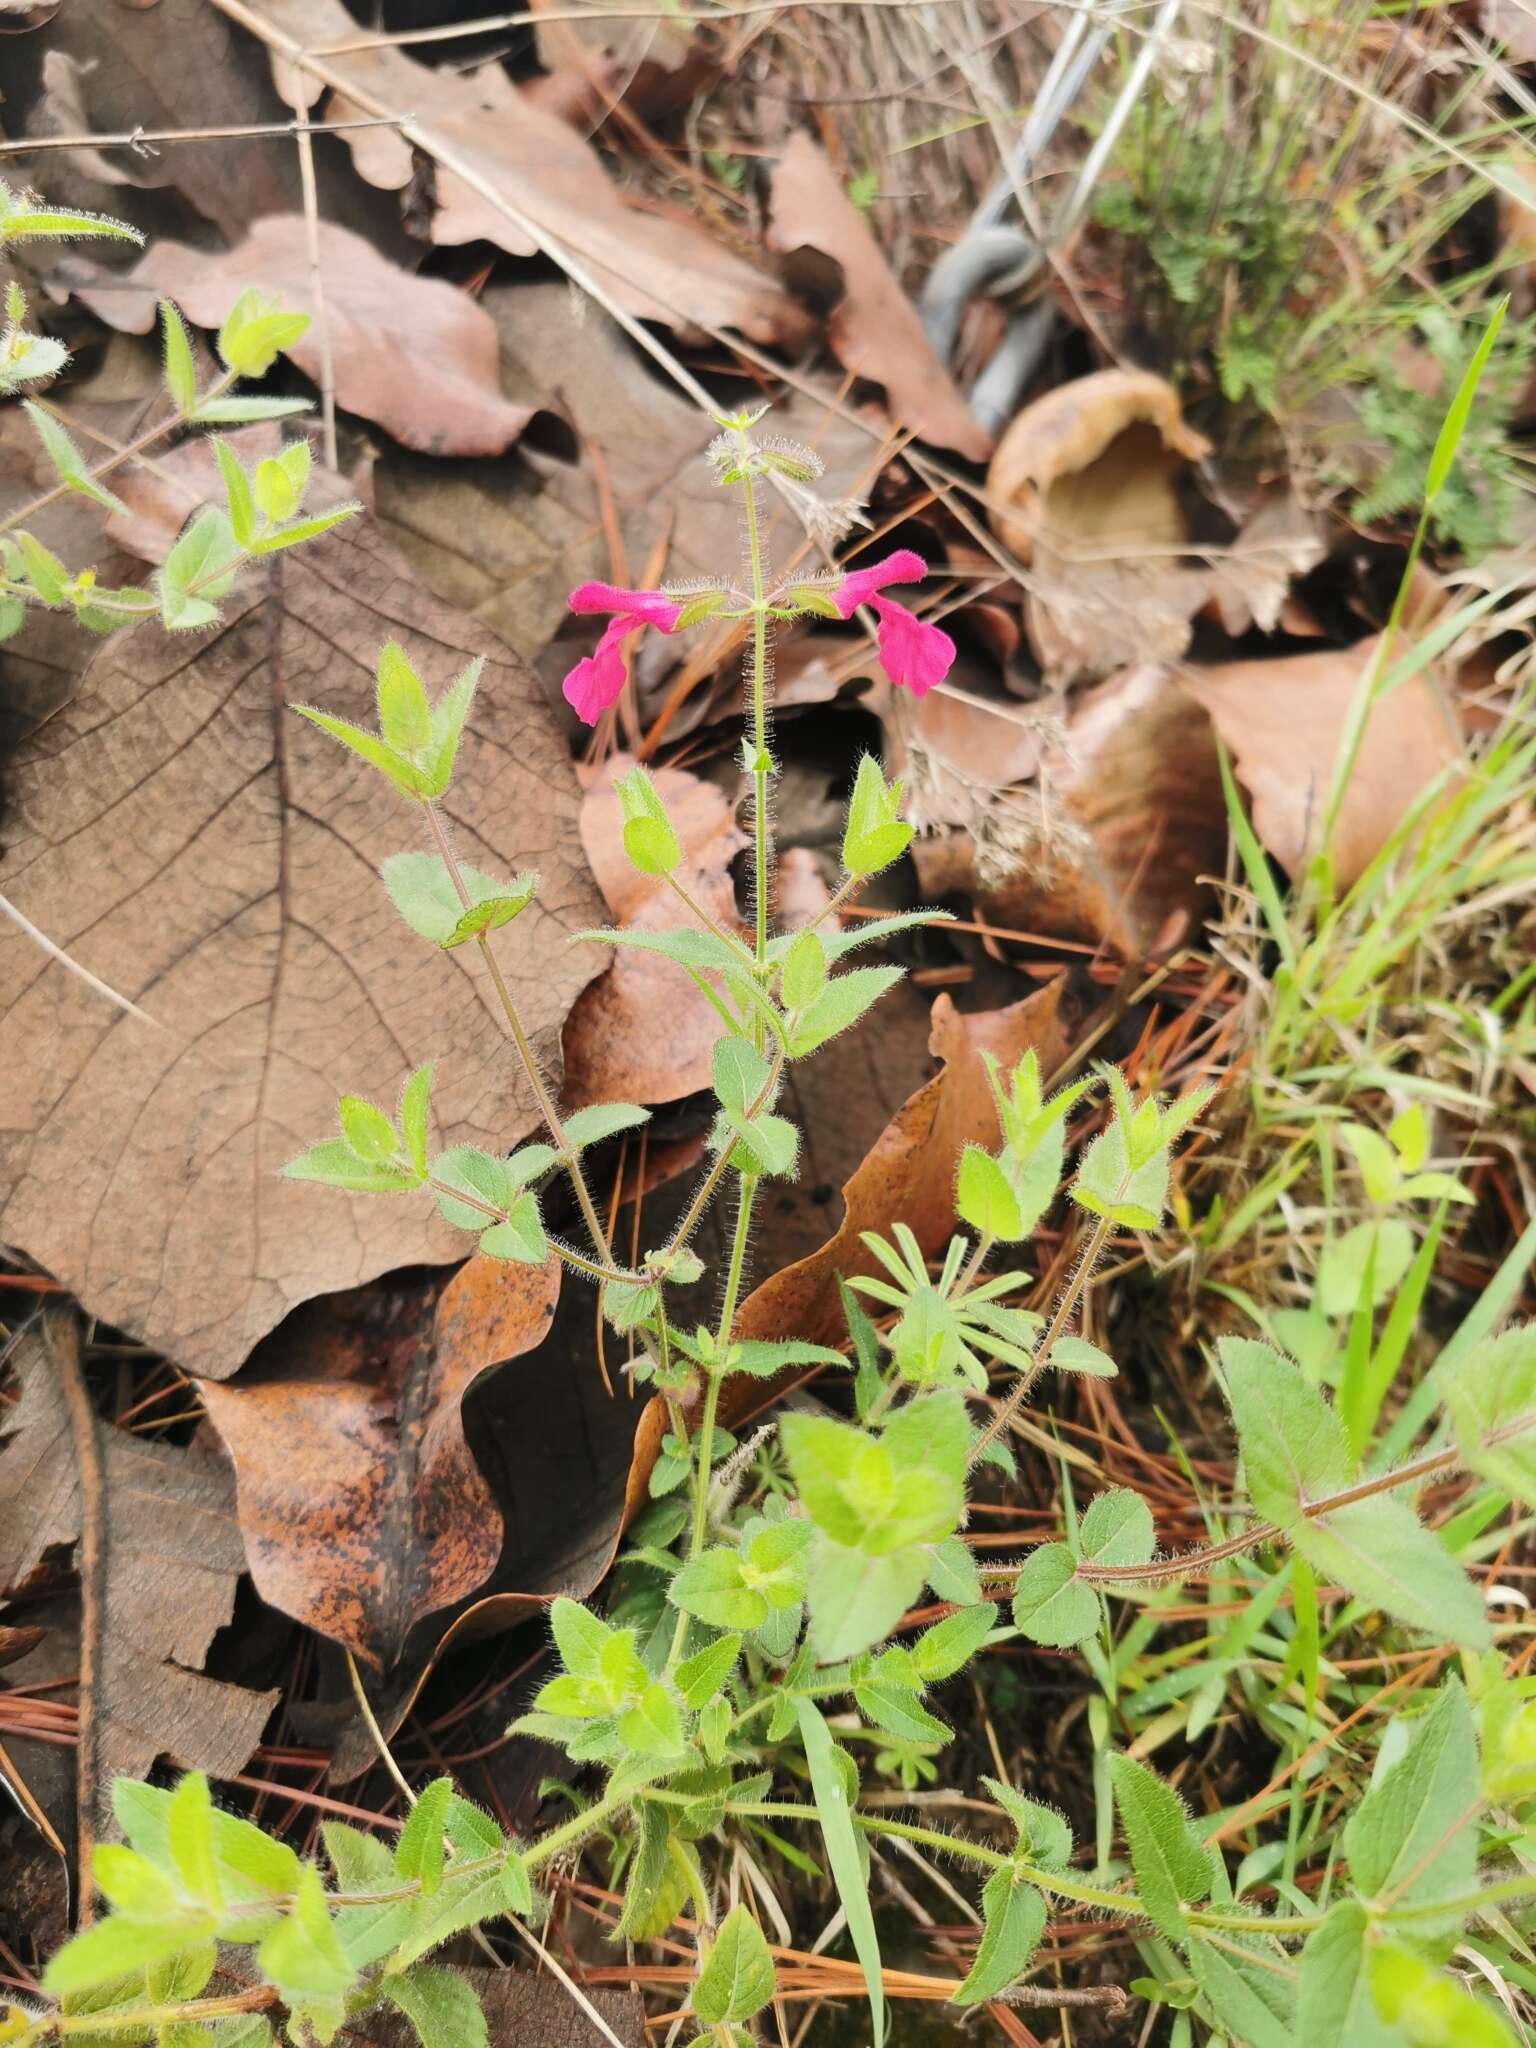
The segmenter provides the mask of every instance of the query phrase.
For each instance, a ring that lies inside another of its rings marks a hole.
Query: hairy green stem
[[[753,629],[752,666],[750,677],[754,792],[754,840],[755,954],[759,967],[766,963],[768,930],[768,875],[769,841],[767,808],[770,765],[767,743],[768,604],[766,591],[767,561],[750,461],[751,443],[744,429],[738,433],[742,462],[743,523],[750,574]],[[762,1026],[758,1022],[755,1035],[761,1045]]]
[[[999,1404],[992,1417],[972,1447],[968,1459],[968,1468],[973,1467],[1016,1416],[1048,1362],[1055,1344],[1064,1331],[1083,1293],[1112,1228],[1109,1216],[1100,1216],[1074,1275],[1060,1298],[1051,1321],[1027,1370],[1023,1372],[1005,1400]]]
[[[475,939],[492,982],[521,1065],[572,1187],[599,1260],[609,1253],[608,1240],[587,1187],[578,1156],[569,1145],[562,1122],[489,941],[488,933],[480,932]],[[429,799],[423,802],[434,841],[465,910],[472,904],[463,876],[436,803]]]
[[[712,1445],[720,1392],[724,1377],[724,1361],[729,1348],[743,1276],[752,1209],[758,1183],[756,1176],[744,1174],[740,1178],[736,1223],[718,1329],[716,1369],[708,1374],[700,1427],[693,1523],[689,1551],[690,1560],[699,1554],[706,1541]]]

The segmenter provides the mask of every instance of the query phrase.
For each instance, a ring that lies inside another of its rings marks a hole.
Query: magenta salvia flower
[[[675,630],[684,606],[659,591],[632,591],[593,581],[580,586],[569,595],[569,609],[578,614],[609,613],[613,615],[592,654],[577,663],[564,678],[563,694],[582,720],[590,726],[621,695],[626,673],[620,644],[629,635],[650,626],[667,635]]]
[[[903,549],[868,567],[849,572],[830,595],[841,617],[849,620],[860,605],[869,604],[878,619],[878,648],[880,659],[891,682],[921,697],[945,679],[957,655],[954,641],[938,627],[920,620],[911,610],[881,594],[888,585],[919,581],[926,573],[926,564],[913,550]]]

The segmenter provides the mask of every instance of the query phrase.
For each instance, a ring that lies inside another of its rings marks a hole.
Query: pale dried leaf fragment
[[[438,1061],[434,1101],[441,1140],[507,1148],[535,1127],[535,1108],[511,1060],[493,995],[465,953],[446,961],[402,928],[378,881],[377,866],[417,830],[402,800],[287,706],[318,700],[345,718],[371,720],[376,650],[393,637],[438,689],[477,654],[487,661],[445,812],[469,859],[487,871],[541,870],[540,897],[495,943],[536,1045],[550,1060],[568,1007],[601,958],[563,940],[601,915],[575,846],[576,788],[563,743],[528,671],[483,631],[429,597],[363,518],[240,583],[220,630],[189,645],[150,626],[101,647],[75,700],[17,754],[0,890],[81,964],[157,1019],[159,1030],[136,1023],[47,959],[13,925],[0,926],[0,1056],[8,1109],[0,1136],[0,1235],[64,1280],[95,1314],[139,1334],[205,1377],[225,1377],[296,1303],[404,1264],[453,1259],[465,1242],[417,1196],[353,1197],[280,1178],[282,1164],[333,1126],[337,1095],[356,1088],[387,1101],[422,1058]]]
[[[368,240],[333,221],[317,224],[336,399],[341,407],[376,422],[406,446],[435,455],[481,455],[502,453],[521,434],[531,412],[501,394],[495,329],[484,310],[448,283],[404,270],[379,253]],[[124,279],[75,286],[78,295],[111,324],[146,333],[155,322],[157,297],[171,297],[194,324],[216,330],[244,291],[254,288],[280,301],[286,311],[315,313],[306,228],[302,215],[268,215],[254,222],[244,242],[218,255],[165,239],[153,244]],[[323,369],[319,321],[314,321],[287,352],[297,366],[318,383]]]
[[[1295,877],[1317,851],[1338,748],[1350,704],[1365,668],[1380,656],[1380,637],[1347,648],[1182,669],[1181,685],[1207,711],[1232,754],[1237,776],[1251,796],[1254,828],[1267,850]],[[1388,841],[1416,800],[1437,780],[1450,781],[1462,765],[1463,751],[1456,723],[1433,669],[1420,668],[1376,702],[1367,720],[1355,768],[1341,805],[1332,852],[1338,885],[1348,887]],[[1387,667],[1408,652],[1400,640]]]
[[[843,291],[827,322],[828,341],[839,362],[854,376],[884,385],[891,417],[920,438],[980,462],[992,451],[992,437],[978,422],[935,353],[915,309],[896,280],[865,218],[846,196],[828,160],[809,133],[798,129],[790,138],[772,175],[769,245],[784,258],[786,275],[794,283],[797,252],[814,251],[839,266]]]
[[[628,313],[686,330],[696,326],[734,327],[757,342],[793,345],[808,338],[809,324],[784,292],[681,215],[661,215],[627,204],[590,144],[550,110],[523,95],[498,64],[465,75],[416,63],[404,50],[382,43],[322,59],[326,80],[354,111],[385,108],[412,123],[428,147],[442,152],[431,232],[435,243],[453,245],[484,239],[520,257],[536,253],[532,237],[453,170],[454,160],[474,172],[535,226],[590,267],[598,283]],[[356,24],[340,0],[264,0],[263,17],[306,50],[359,40]],[[394,187],[401,182],[402,156],[371,143],[356,160],[361,174]]]

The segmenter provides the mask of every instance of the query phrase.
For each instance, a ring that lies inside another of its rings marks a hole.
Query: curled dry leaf
[[[410,812],[388,788],[286,706],[319,698],[344,718],[370,719],[377,647],[395,637],[436,691],[476,654],[487,660],[447,809],[468,857],[488,871],[543,870],[540,897],[498,940],[498,956],[545,1057],[597,957],[562,940],[601,915],[574,850],[576,792],[566,750],[527,670],[481,630],[429,597],[363,518],[237,585],[221,629],[192,642],[147,627],[102,646],[78,696],[17,754],[0,891],[76,960],[155,1019],[148,1025],[111,1006],[8,925],[0,926],[0,1048],[9,1112],[0,1142],[0,1235],[61,1278],[95,1314],[142,1335],[204,1377],[224,1378],[296,1303],[403,1265],[461,1256],[464,1242],[421,1199],[352,1197],[279,1178],[281,1164],[332,1126],[337,1095],[359,1085],[386,1098],[424,1056],[437,1056],[435,1108],[443,1140],[506,1147],[533,1129],[535,1109],[512,1064],[491,992],[464,950],[446,962],[404,933],[376,879],[379,862],[413,837]]]
[[[1033,569],[1028,616],[1031,637],[1048,678],[1061,685],[1079,676],[1099,676],[1135,660],[1177,657],[1189,642],[1188,621],[1210,593],[1210,573],[1179,561],[1190,539],[1176,484],[1183,467],[1209,453],[1209,444],[1184,424],[1177,394],[1164,380],[1146,371],[1111,369],[1076,379],[1038,398],[1014,418],[1000,442],[987,475],[992,522],[1003,541]]]
[[[1366,667],[1380,658],[1380,636],[1349,648],[1184,669],[1182,685],[1206,711],[1233,755],[1236,773],[1252,798],[1254,828],[1265,847],[1293,877],[1316,851],[1340,739],[1352,700]],[[1346,887],[1356,880],[1391,836],[1417,798],[1436,780],[1456,775],[1464,756],[1456,723],[1432,667],[1408,676],[1372,708],[1338,819],[1332,854],[1337,882]],[[1400,640],[1388,667],[1407,652]]]
[[[329,118],[393,115],[408,123],[438,159],[432,240],[450,246],[483,239],[523,258],[537,252],[531,236],[457,172],[456,165],[470,171],[592,271],[598,284],[626,311],[676,327],[733,326],[758,342],[792,345],[806,340],[810,326],[788,296],[684,217],[657,215],[626,204],[591,145],[553,112],[522,95],[499,64],[468,74],[417,64],[402,49],[382,44],[313,61],[333,93],[325,108]],[[304,51],[359,40],[356,24],[340,0],[264,0],[263,17]],[[360,174],[395,189],[413,174],[408,149],[355,148],[359,130],[348,136]]]
[[[884,386],[891,416],[918,437],[980,462],[991,452],[992,438],[975,418],[932,348],[916,311],[892,273],[866,220],[848,199],[827,158],[807,131],[793,133],[772,175],[769,244],[784,260],[784,273],[793,288],[808,256],[830,259],[841,275],[841,291],[826,323],[828,340],[837,359],[852,375]]]
[[[552,1253],[543,1266],[511,1265],[476,1253],[446,1284],[406,1275],[304,1305],[260,1346],[236,1381],[201,1387],[206,1407],[235,1464],[240,1522],[255,1586],[268,1603],[374,1664],[393,1664],[415,1622],[476,1592],[495,1568],[502,1548],[502,1517],[464,1439],[461,1411],[465,1394],[482,1374],[539,1346],[549,1330],[559,1293],[561,1267]]]
[[[154,242],[124,279],[75,286],[79,296],[110,323],[143,334],[155,323],[155,299],[170,296],[193,323],[215,330],[244,291],[254,288],[280,300],[286,309],[312,314],[311,327],[286,353],[317,383],[322,375],[323,336],[328,334],[336,400],[343,408],[374,421],[406,446],[436,455],[499,454],[519,436],[531,413],[503,396],[498,379],[496,329],[481,307],[452,285],[402,270],[361,235],[332,221],[318,222],[324,308],[316,309],[303,217],[285,214],[258,219],[243,242],[218,255],[172,241]]]
[[[954,1229],[954,1180],[961,1152],[969,1141],[991,1146],[997,1142],[997,1115],[980,1052],[991,1051],[1006,1068],[1034,1048],[1047,1075],[1065,1059],[1073,1017],[1071,999],[1058,981],[996,1013],[961,1014],[944,994],[934,1002],[929,1047],[944,1067],[901,1107],[842,1190],[844,1211],[841,1223],[822,1247],[762,1282],[742,1304],[737,1334],[756,1339],[798,1338],[822,1344],[846,1339],[836,1279],[881,1271],[859,1239],[862,1231],[888,1232],[894,1220],[906,1222],[924,1251],[932,1254]]]
[[[647,951],[615,948],[606,970],[577,999],[567,1020],[564,1039],[568,1098],[574,1106],[610,1100],[666,1103],[710,1086],[712,1049],[721,1034],[720,1016],[673,962]],[[662,878],[640,875],[629,865],[622,848],[622,810],[613,783],[635,763],[621,754],[600,769],[581,802],[581,842],[613,922],[620,927],[657,932],[696,928],[697,920]],[[682,770],[662,769],[652,778],[672,817],[684,854],[675,880],[717,923],[741,933],[729,864],[747,841],[720,789]],[[594,948],[582,948],[594,962],[603,956]]]
[[[1108,944],[1127,958],[1141,958],[1164,939],[1171,918],[1191,922],[1205,901],[1203,880],[1222,868],[1228,828],[1209,723],[1162,666],[1143,665],[1094,687],[1075,701],[1068,723],[1039,720],[1032,729],[1037,760],[1029,761],[1021,734],[1015,778],[1005,788],[988,785],[982,740],[1014,706],[951,705],[943,743],[973,771],[962,780],[951,759],[912,744],[915,812],[947,828],[914,841],[913,854],[925,894],[966,893],[992,923]],[[969,731],[955,716],[962,709],[970,715]]]
[[[110,1826],[110,1786],[115,1775],[143,1776],[162,1753],[216,1776],[232,1776],[244,1766],[278,1697],[207,1678],[201,1669],[216,1633],[231,1620],[244,1555],[234,1515],[234,1479],[225,1463],[195,1451],[147,1441],[103,1423],[93,1412],[80,1370],[78,1330],[71,1317],[55,1314],[22,1336],[11,1360],[20,1398],[3,1415],[4,1441],[0,1448],[0,1590],[17,1586],[52,1546],[75,1546],[81,1589],[80,1810],[85,1833]]]

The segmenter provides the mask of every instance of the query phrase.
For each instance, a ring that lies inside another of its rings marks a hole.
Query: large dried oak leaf
[[[0,923],[0,1073],[0,1236],[57,1274],[102,1318],[141,1335],[205,1377],[224,1378],[296,1303],[409,1263],[446,1261],[465,1246],[417,1196],[354,1197],[279,1178],[283,1161],[332,1129],[337,1093],[355,1090],[390,1101],[413,1064],[436,1060],[435,1123],[443,1141],[509,1146],[536,1121],[472,948],[440,956],[399,924],[376,877],[381,859],[415,840],[410,808],[368,769],[286,708],[313,700],[354,721],[371,719],[372,667],[382,641],[395,637],[437,691],[476,653],[488,657],[446,812],[469,860],[493,874],[536,867],[543,878],[536,904],[497,938],[498,954],[537,1044],[554,1056],[566,1010],[601,958],[563,939],[601,916],[578,850],[574,775],[529,671],[482,630],[428,596],[364,520],[242,582],[212,637],[171,640],[150,627],[106,643],[69,708],[32,737],[15,761],[0,891],[79,964],[150,1015],[149,1024],[111,1004],[8,923]]]

